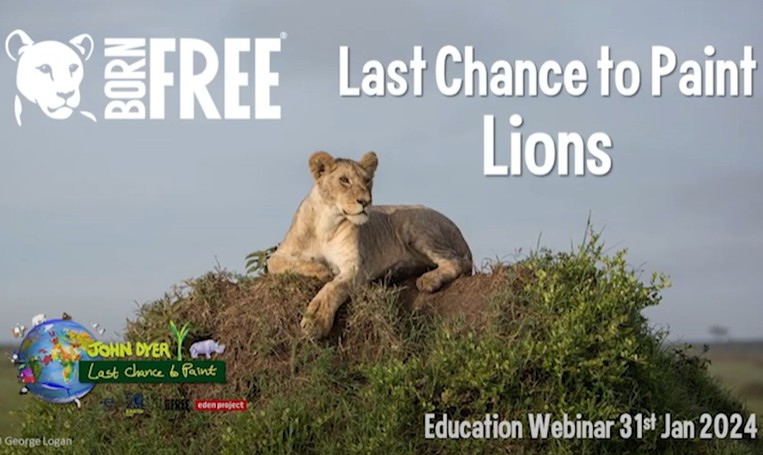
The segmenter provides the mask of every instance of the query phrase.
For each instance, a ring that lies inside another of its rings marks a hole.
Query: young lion
[[[309,304],[301,323],[304,333],[315,338],[323,337],[331,330],[337,309],[347,300],[352,283],[364,283],[387,276],[393,276],[397,279],[417,276],[416,285],[420,291],[432,293],[462,275],[470,275],[473,267],[471,252],[458,227],[450,220],[438,212],[422,206],[372,206],[372,181],[378,162],[376,154],[372,152],[365,153],[358,162],[349,159],[335,158],[322,150],[309,157],[309,168],[314,180],[313,188],[297,209],[285,238],[267,262],[268,271],[272,273],[295,273],[319,278],[327,282]]]

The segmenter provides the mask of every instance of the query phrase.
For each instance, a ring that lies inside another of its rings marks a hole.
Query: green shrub
[[[190,327],[185,349],[195,340],[210,336],[226,344],[228,382],[224,385],[97,386],[83,401],[83,409],[34,402],[19,418],[22,435],[68,435],[75,443],[57,453],[168,453],[347,454],[492,453],[608,454],[636,453],[713,454],[762,453],[758,442],[710,440],[678,441],[658,438],[660,431],[647,431],[641,439],[620,439],[615,431],[611,440],[577,439],[530,440],[527,424],[523,439],[433,440],[424,438],[424,413],[446,413],[452,419],[483,420],[486,413],[524,421],[527,413],[578,414],[589,420],[617,419],[621,413],[670,414],[676,419],[696,419],[702,413],[745,413],[745,408],[708,376],[704,358],[664,343],[665,333],[651,330],[641,311],[660,302],[660,293],[670,282],[657,273],[645,281],[626,263],[624,250],[607,256],[599,236],[591,231],[574,251],[560,253],[542,249],[515,264],[497,265],[489,272],[461,279],[435,297],[462,312],[417,309],[416,299],[430,298],[406,294],[405,288],[377,284],[356,291],[337,320],[339,334],[317,344],[301,338],[298,325],[300,313],[321,284],[295,276],[242,277],[219,271],[189,282],[185,289],[143,307],[126,331],[128,341],[171,336],[159,330],[172,320]],[[161,399],[170,397],[205,398],[248,398],[249,411],[227,413],[179,413],[160,409]],[[129,391],[141,391],[146,397],[146,414],[130,417],[98,405],[107,396]],[[468,292],[471,282],[492,291],[484,298]]]

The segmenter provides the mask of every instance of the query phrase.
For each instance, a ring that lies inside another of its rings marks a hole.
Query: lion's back
[[[384,215],[377,222],[377,230],[385,218],[386,229],[394,231],[395,237],[407,245],[426,243],[437,250],[450,251],[465,259],[471,261],[472,257],[470,249],[459,228],[452,220],[437,210],[421,205],[380,205],[371,207],[369,211]],[[372,222],[377,217],[371,216]]]

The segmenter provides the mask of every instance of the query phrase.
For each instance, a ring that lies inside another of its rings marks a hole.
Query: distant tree
[[[718,340],[716,341],[721,341],[728,336],[728,330],[726,327],[718,325],[714,325],[709,328],[710,333]]]

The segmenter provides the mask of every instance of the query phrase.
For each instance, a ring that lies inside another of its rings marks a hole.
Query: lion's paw
[[[416,280],[416,286],[419,291],[428,293],[432,293],[437,291],[442,285],[440,277],[429,273],[425,273]]]
[[[314,339],[319,339],[325,337],[329,332],[331,328],[331,323],[317,314],[313,315],[306,314],[301,320],[300,324],[303,334],[308,337]]]

